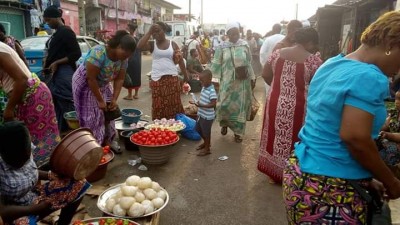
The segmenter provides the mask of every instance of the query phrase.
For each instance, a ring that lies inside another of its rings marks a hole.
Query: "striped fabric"
[[[214,85],[211,84],[211,85],[207,87],[203,87],[200,95],[200,99],[199,104],[202,105],[207,105],[211,103],[211,100],[215,100],[217,99],[217,95],[215,90]],[[207,108],[199,107],[198,112],[198,116],[202,118],[207,120],[211,120],[215,119],[215,109],[213,108]]]

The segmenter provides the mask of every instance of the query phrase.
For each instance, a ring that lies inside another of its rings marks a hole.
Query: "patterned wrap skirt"
[[[156,81],[152,81],[150,82],[152,93],[152,119],[160,119],[164,118],[169,119],[175,118],[176,114],[180,113],[184,113],[184,109],[181,100],[181,89],[180,82],[178,76],[164,75],[160,80]]]
[[[82,198],[86,192],[91,186],[86,180],[82,180],[78,181],[67,178],[59,178],[55,173],[50,173],[49,177],[49,181],[43,184],[37,185],[36,190],[39,196],[34,200],[33,204],[38,204],[39,202],[46,201],[51,203],[51,209],[55,211],[63,208],[69,204]],[[23,217],[13,221],[13,224],[18,225],[24,225],[37,224],[39,218],[35,215],[31,215],[29,216]]]
[[[93,93],[90,89],[86,77],[86,71],[78,69],[75,73],[72,80],[73,94],[75,108],[79,122],[80,126],[88,128],[92,130],[93,135],[101,146],[105,141],[111,143],[116,134],[115,125],[115,121],[110,121],[110,126],[106,127],[105,122],[104,112],[98,107],[98,103],[96,98]],[[110,83],[109,83],[104,86],[100,88],[100,92],[104,100],[107,102],[111,101],[113,94],[113,89]]]
[[[56,146],[61,141],[54,107],[51,93],[45,83],[41,82],[39,78],[33,74],[33,78],[28,80],[28,87],[25,92],[22,103],[17,106],[17,111],[16,113],[18,120],[23,121],[27,127],[30,133],[32,142],[36,147],[33,151],[33,157],[35,162],[38,167],[41,167],[49,161],[52,152]]]
[[[349,183],[347,179],[336,178],[305,173],[301,172],[297,158],[293,156],[289,158],[287,166],[284,170],[283,185],[283,192],[288,222],[289,225],[363,225],[367,224],[367,213],[368,207],[366,202]],[[356,182],[364,188],[367,180],[360,180]]]

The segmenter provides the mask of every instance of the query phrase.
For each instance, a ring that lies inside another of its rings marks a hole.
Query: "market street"
[[[287,223],[283,204],[282,191],[280,185],[272,185],[268,183],[266,176],[257,170],[257,160],[259,148],[260,133],[262,125],[263,106],[266,100],[263,96],[265,92],[262,80],[258,78],[255,96],[262,105],[255,120],[247,123],[247,127],[243,142],[239,144],[234,142],[233,134],[230,130],[226,136],[221,136],[219,124],[214,122],[212,133],[212,154],[204,157],[197,157],[195,149],[200,143],[182,138],[175,146],[174,153],[168,163],[160,166],[148,166],[148,171],[138,170],[138,165],[132,166],[128,164],[128,160],[133,159],[138,152],[132,151],[124,151],[121,155],[117,155],[113,161],[109,164],[106,178],[94,183],[94,185],[116,184],[124,182],[128,176],[136,174],[142,177],[147,176],[158,182],[169,192],[170,202],[161,212],[160,225],[223,225],[227,224],[238,225],[244,224],[259,225],[282,225]],[[119,103],[120,108],[133,107],[142,110],[145,115],[151,115],[151,96],[146,75],[151,69],[151,55],[142,55],[142,87],[139,92],[139,99],[131,101],[121,99],[127,94],[125,88],[121,93]],[[97,217],[103,215],[96,205],[97,199],[85,196],[83,203],[86,205],[86,209],[91,217]],[[182,95],[183,104],[187,105],[191,95]],[[226,161],[219,161],[219,156],[229,156]]]

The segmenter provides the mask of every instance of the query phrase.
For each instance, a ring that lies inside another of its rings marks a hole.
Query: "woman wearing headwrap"
[[[188,77],[184,62],[177,44],[173,41],[167,40],[164,34],[172,29],[168,25],[162,22],[158,22],[153,25],[145,36],[141,38],[137,47],[143,51],[149,51],[153,53],[153,58],[151,75],[152,103],[152,120],[165,118],[170,119],[175,118],[176,114],[185,112],[181,101],[181,88],[178,76],[178,70],[175,64],[179,64],[180,69],[184,75],[184,80],[188,80]],[[151,36],[155,39],[154,45],[150,44],[149,40]]]
[[[226,29],[229,40],[224,42],[216,49],[212,63],[211,68],[214,77],[219,78],[220,82],[219,96],[217,106],[217,119],[220,123],[222,135],[226,135],[229,127],[234,133],[235,140],[238,144],[242,142],[242,137],[245,132],[246,121],[249,119],[251,111],[251,106],[253,93],[253,89],[255,85],[255,75],[251,63],[251,54],[250,49],[246,41],[240,39],[240,26],[238,22],[228,23]]]
[[[32,158],[31,151],[32,147],[29,132],[22,121],[12,121],[0,126],[0,194],[1,198],[0,209],[0,215],[7,224],[26,225],[35,224],[40,219],[54,211],[61,209],[61,213],[58,222],[59,225],[65,225],[69,224],[86,191],[91,185],[84,180],[77,181],[67,178],[62,178],[50,171],[44,171],[38,170],[36,165]]]
[[[61,18],[62,14],[58,8],[54,6],[49,6],[44,12],[43,16],[44,20],[51,28],[57,30],[49,39],[46,43],[47,55],[43,68],[45,69],[49,69],[52,74],[52,78],[48,84],[49,88],[52,93],[57,117],[59,129],[62,132],[68,130],[68,127],[63,117],[65,112],[74,111],[74,107],[72,93],[72,76],[76,68],[76,61],[81,57],[81,51],[75,34],[70,27],[64,25]]]
[[[4,121],[10,121],[16,119],[24,121],[30,132],[33,144],[37,147],[33,151],[33,156],[34,160],[39,167],[47,163],[53,150],[60,140],[59,132],[51,94],[45,83],[41,82],[39,78],[30,72],[16,52],[11,49],[8,45],[0,42],[0,79],[2,84],[2,88],[8,97],[8,101],[4,109],[3,116]]]

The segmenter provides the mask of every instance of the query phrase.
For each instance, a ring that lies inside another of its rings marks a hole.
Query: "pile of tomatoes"
[[[106,145],[108,146],[104,146],[103,149],[103,155],[101,159],[100,164],[106,163],[107,161],[106,155],[110,152],[110,146]]]
[[[169,129],[152,128],[154,129],[147,130],[143,130],[136,133],[131,136],[131,141],[135,144],[139,145],[156,146],[168,145],[177,142],[179,138],[176,132],[168,130]]]

